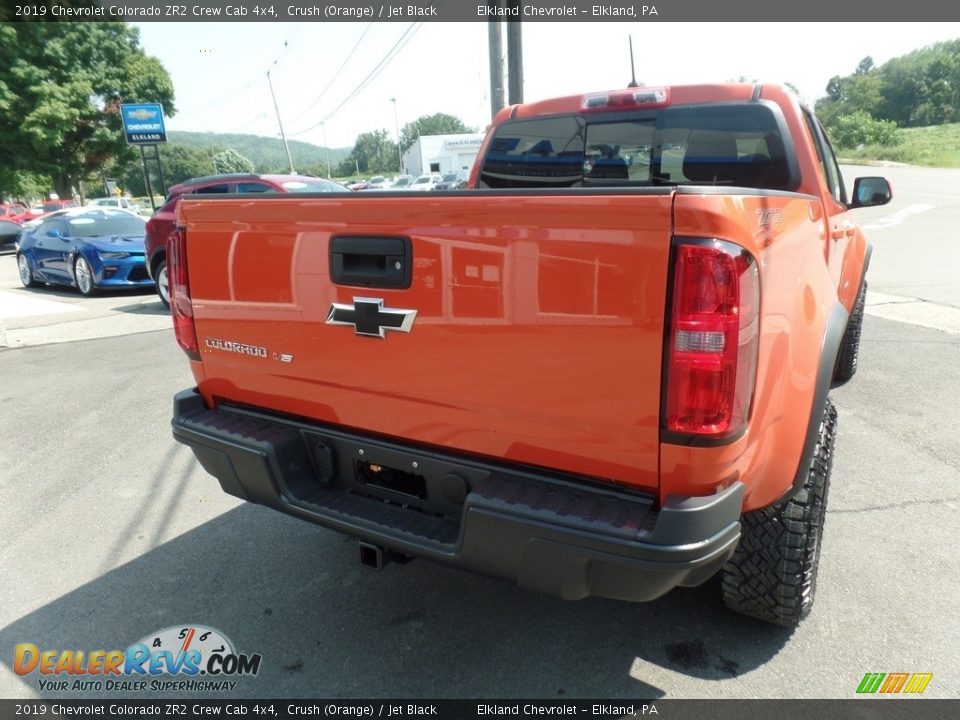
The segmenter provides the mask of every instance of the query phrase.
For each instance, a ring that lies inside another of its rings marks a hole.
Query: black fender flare
[[[792,485],[774,504],[778,504],[791,497],[802,488],[806,480],[808,470],[817,443],[821,421],[829,392],[832,386],[835,366],[850,314],[838,300],[829,311],[821,347],[819,364],[815,383],[813,401],[800,459]]]
[[[816,446],[821,421],[829,392],[834,386],[833,381],[836,364],[847,327],[850,314],[839,301],[832,306],[828,315],[820,353],[820,359],[814,391],[814,397],[800,460],[793,482],[789,490],[773,504],[779,503],[795,494],[804,485],[807,473]],[[872,244],[867,243],[863,267],[856,297],[859,297],[863,289],[873,250]]]

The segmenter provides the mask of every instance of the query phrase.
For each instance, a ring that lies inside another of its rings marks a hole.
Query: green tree
[[[26,171],[48,176],[61,197],[69,197],[81,179],[97,175],[105,162],[116,157],[132,157],[134,153],[125,143],[119,109],[120,102],[155,102],[161,104],[168,116],[174,113],[172,82],[159,61],[145,54],[139,43],[139,32],[134,28],[118,22],[90,23],[27,23],[0,24],[0,67],[4,68],[0,85],[0,157],[4,157],[7,173]]]
[[[253,173],[255,170],[253,163],[242,154],[232,148],[228,148],[213,155],[212,161],[214,172],[218,174],[223,173]]]
[[[340,161],[335,168],[334,176],[341,178],[347,178],[356,179],[359,173],[352,153]]]
[[[861,61],[853,75],[842,78],[835,76],[828,83],[826,88],[827,96],[816,103],[816,109],[823,122],[828,125],[836,118],[860,112],[870,113],[875,112],[883,98],[883,78],[873,67],[873,60],[868,56]]]
[[[475,128],[468,127],[458,117],[443,113],[438,113],[431,115],[425,115],[412,122],[405,124],[401,130],[401,138],[400,147],[402,152],[406,152],[421,135],[438,135],[477,132]]]
[[[844,77],[834,76],[826,87],[827,96],[819,101],[816,106],[822,120],[829,125],[836,119],[861,112],[870,114],[873,118],[891,121],[902,127],[933,125],[960,121],[960,40],[952,40],[916,50],[876,67],[870,57],[863,58],[852,75]]]
[[[828,83],[826,87],[827,99],[834,101],[838,101],[841,99],[843,90],[842,85],[842,78],[839,76],[833,76]]]
[[[34,0],[26,4],[28,9],[33,10],[33,19],[46,20],[54,19],[51,11],[54,6],[62,8],[94,8],[101,4],[94,0]],[[7,4],[0,5],[0,22],[7,21],[13,21],[17,19],[13,3]],[[45,15],[38,14],[45,9]]]
[[[167,187],[191,178],[213,174],[214,170],[213,160],[214,150],[210,148],[196,148],[174,142],[158,146],[163,170],[163,178]],[[111,163],[104,170],[104,177],[116,178],[124,189],[136,196],[147,195],[139,153],[135,160]],[[151,179],[152,189],[160,194],[159,172],[151,150],[147,155],[147,167]]]
[[[359,135],[349,157],[341,163],[338,169],[347,168],[346,174],[353,173],[358,167],[361,174],[379,174],[397,171],[397,157],[396,144],[389,139],[388,130],[382,129]]]
[[[871,145],[890,146],[896,144],[898,140],[898,130],[896,124],[887,120],[878,120],[870,116],[867,112],[860,110],[850,114],[837,117],[827,126],[830,137],[836,146],[843,149],[853,149],[863,145]]]
[[[160,147],[160,155],[166,182],[172,185],[191,178],[212,174],[214,170],[214,151],[210,149],[197,149],[178,144],[171,143]]]
[[[50,180],[45,176],[39,174],[27,172],[6,172],[5,167],[0,167],[0,188],[6,188],[0,191],[0,200],[10,199],[31,200],[45,197],[50,185]]]
[[[865,75],[870,73],[875,67],[874,61],[871,56],[867,56],[861,60],[854,73],[856,75]]]

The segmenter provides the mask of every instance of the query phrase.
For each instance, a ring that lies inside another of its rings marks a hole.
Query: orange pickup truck
[[[378,569],[389,557],[416,557],[516,581],[521,586],[572,600],[590,596],[645,601],[720,573],[727,606],[772,623],[794,625],[808,613],[813,598],[837,419],[827,391],[855,373],[870,250],[851,211],[890,202],[891,189],[883,177],[858,178],[849,198],[834,154],[819,122],[790,89],[765,85],[730,84],[627,89],[512,106],[497,114],[481,148],[467,189],[451,192],[184,197],[168,248],[175,335],[190,360],[197,386],[175,396],[173,431],[228,493],[358,538],[361,562]]]

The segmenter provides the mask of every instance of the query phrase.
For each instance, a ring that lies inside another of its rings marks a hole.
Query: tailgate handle
[[[411,283],[412,257],[412,243],[408,237],[338,236],[331,239],[330,248],[330,265],[331,279],[335,284],[382,288],[408,288]]]

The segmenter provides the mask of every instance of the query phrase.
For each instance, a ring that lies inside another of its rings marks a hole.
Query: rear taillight
[[[179,226],[167,238],[167,267],[169,287],[169,297],[176,339],[181,347],[192,360],[200,360],[199,350],[193,314],[192,302],[189,289],[185,229]]]
[[[679,240],[674,244],[672,297],[666,345],[666,381],[664,387],[664,426],[667,433],[723,439],[736,435],[744,429],[748,420],[755,381],[759,334],[759,282],[757,265],[753,257],[739,246],[718,240]]]

